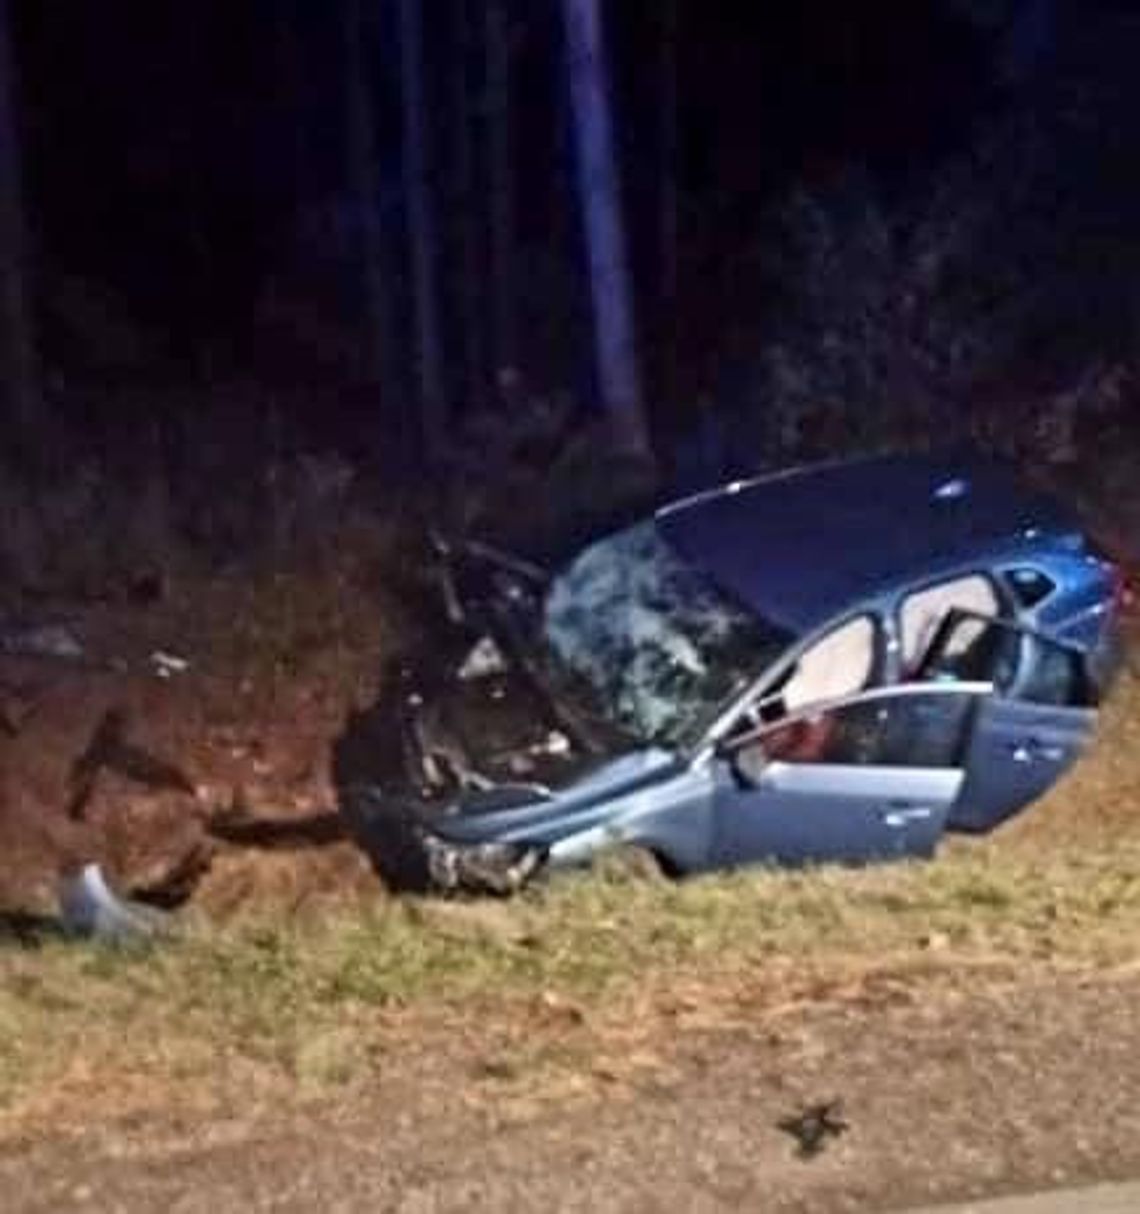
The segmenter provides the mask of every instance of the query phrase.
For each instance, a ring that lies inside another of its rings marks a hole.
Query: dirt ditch
[[[0,653],[0,914],[52,915],[59,875],[85,862],[99,862],[119,887],[173,904],[192,893],[197,904],[219,917],[259,900],[294,908],[344,891],[380,892],[376,880],[353,848],[336,842],[335,800],[328,772],[330,750],[350,708],[374,695],[383,631],[375,601],[348,583],[302,587],[286,581],[250,588],[222,581],[185,587],[181,595],[144,609],[120,605],[67,609],[49,634],[29,629],[31,648],[50,641],[44,652]],[[298,826],[269,840],[248,832],[249,821],[264,816]],[[59,653],[61,636],[72,651]]]

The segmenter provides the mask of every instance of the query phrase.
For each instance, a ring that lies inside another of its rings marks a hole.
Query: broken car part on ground
[[[1115,667],[1121,577],[1063,506],[990,464],[898,457],[842,462],[741,482],[677,503],[587,548],[555,575],[485,545],[436,543],[439,628],[392,666],[380,704],[352,720],[335,753],[336,779],[348,827],[388,881],[401,888],[511,892],[548,867],[581,864],[615,843],[647,851],[668,872],[681,874],[752,863],[860,862],[932,855],[945,829],[986,832],[1040,797],[1080,755]]]

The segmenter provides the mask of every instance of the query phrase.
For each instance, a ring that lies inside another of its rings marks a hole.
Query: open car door
[[[994,689],[979,705],[966,760],[966,779],[947,822],[951,829],[973,832],[989,831],[1043,795],[1078,758],[1091,738],[1097,715],[1098,690],[1081,652],[1013,622],[954,610],[944,619],[922,663],[920,678],[949,686],[959,679],[990,682]]]
[[[854,862],[932,855],[963,786],[972,724],[991,687],[959,683],[906,685],[871,691],[801,712],[727,740],[718,749],[712,863],[719,867],[766,861],[778,863]]]

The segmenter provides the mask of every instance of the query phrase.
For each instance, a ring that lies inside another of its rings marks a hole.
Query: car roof
[[[798,633],[810,632],[859,603],[968,564],[1022,549],[1026,551],[1080,531],[1076,517],[1046,494],[1023,487],[1006,466],[986,461],[930,457],[886,456],[813,466],[730,484],[665,507],[656,513],[657,527],[682,556],[760,614]]]

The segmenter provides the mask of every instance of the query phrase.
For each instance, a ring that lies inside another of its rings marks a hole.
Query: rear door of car
[[[713,865],[728,866],[766,861],[783,864],[853,862],[931,855],[943,833],[950,808],[959,798],[965,779],[964,764],[978,705],[988,696],[988,685],[911,685],[871,691],[800,713],[725,743],[718,754],[714,806]]]
[[[1039,798],[1077,761],[1090,739],[1097,718],[1097,691],[1081,652],[1014,623],[955,611],[943,623],[923,663],[922,677],[929,680],[987,680],[994,689],[979,705],[966,762],[966,778],[947,822],[951,829],[973,832],[989,831]]]

